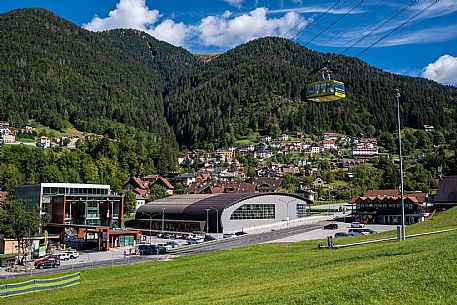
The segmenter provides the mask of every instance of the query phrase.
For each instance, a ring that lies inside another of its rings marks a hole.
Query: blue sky
[[[76,1],[40,0],[0,0],[0,12],[7,12],[15,8],[32,7],[43,7],[89,30],[97,31],[115,28],[134,28],[143,30],[158,38],[183,47],[194,53],[204,53],[223,52],[244,42],[263,36],[277,36],[293,38],[296,42],[318,51],[340,53],[347,55],[355,55],[374,43],[375,45],[358,57],[374,66],[393,72],[414,76],[422,76],[447,84],[457,84],[457,0],[422,0],[418,2],[410,0],[343,0],[339,1],[331,0],[150,0],[80,0]],[[421,14],[421,10],[435,3]]]

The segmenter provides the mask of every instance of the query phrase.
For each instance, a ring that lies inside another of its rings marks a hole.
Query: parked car
[[[71,258],[69,253],[65,252],[58,252],[54,254],[54,255],[58,256],[60,260],[70,260],[70,258]]]
[[[238,231],[240,232],[235,232],[235,236],[240,236],[248,234],[249,233],[247,233],[243,231]]]
[[[143,244],[139,245],[138,249],[140,253],[140,255],[154,255],[159,254],[159,249],[154,245],[150,245]]]
[[[160,254],[164,254],[168,251],[167,250],[164,246],[158,245],[157,244],[158,253]]]
[[[334,238],[348,237],[353,236],[360,236],[364,235],[363,233],[359,232],[348,232],[350,233],[344,232],[337,232],[336,234],[335,232]]]
[[[64,252],[67,253],[69,255],[70,259],[75,259],[80,256],[79,252],[73,249],[69,249],[66,251]]]
[[[236,236],[235,233],[224,233],[223,236],[223,238],[231,238]]]
[[[205,234],[204,240],[205,242],[209,241],[216,240],[216,238],[212,236],[207,234],[206,236]]]
[[[362,233],[363,235],[376,234],[377,232],[371,229],[367,228],[353,228],[348,230],[349,233],[356,232]]]
[[[204,242],[204,239],[202,238],[200,239],[187,239],[187,243],[188,245],[199,244]]]
[[[324,226],[324,229],[327,229],[334,230],[338,229],[338,224],[332,223],[330,224],[328,224]]]
[[[204,239],[204,235],[198,234],[192,233],[194,234],[188,234],[190,235],[186,238],[189,239],[196,239],[194,240],[200,239]]]
[[[352,236],[348,233],[344,232],[337,232],[336,234],[335,232],[334,238],[339,238],[343,237]]]
[[[45,257],[47,258],[40,259],[36,261],[35,262],[34,264],[36,269],[55,268],[59,267],[60,265],[60,260],[56,258],[52,257]]]
[[[363,228],[365,225],[363,223],[357,222],[352,222],[351,224],[351,228]]]
[[[160,244],[156,245],[159,247],[163,247],[168,251],[173,249],[173,248],[170,244],[166,243],[168,244]]]
[[[175,234],[175,238],[178,239],[182,239],[182,234]]]
[[[179,244],[173,241],[169,241],[165,243],[168,245],[170,245],[174,250],[174,248],[178,248],[179,246]]]

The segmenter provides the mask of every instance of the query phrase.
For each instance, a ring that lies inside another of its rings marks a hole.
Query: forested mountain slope
[[[431,124],[439,127],[448,128],[455,126],[457,101],[456,88],[442,85],[424,79],[395,75],[372,67],[357,59],[333,54],[322,54],[302,47],[288,40],[279,38],[264,38],[249,42],[211,60],[205,67],[205,82],[178,94],[173,94],[165,99],[170,124],[174,127],[179,142],[191,145],[196,142],[210,142],[215,138],[220,139],[222,144],[229,144],[234,137],[251,131],[272,132],[302,130],[311,133],[318,131],[334,130],[354,134],[366,131],[369,125],[375,127],[370,129],[380,131],[388,130],[393,131],[396,125],[396,110],[393,89],[398,87],[402,93],[402,119],[405,125],[411,127],[419,127],[424,124]],[[320,104],[305,101],[305,89],[306,83],[317,80],[317,76],[309,75],[310,71],[327,60],[331,60],[332,66],[341,67],[332,77],[346,82],[349,97],[343,102]]]
[[[244,44],[208,61],[204,61],[185,50],[157,40],[147,34],[133,30],[117,30],[95,33],[87,31],[43,9],[23,9],[0,15],[0,120],[6,120],[19,127],[32,118],[59,130],[71,124],[80,130],[106,134],[113,138],[122,139],[133,133],[146,132],[158,148],[157,153],[171,156],[169,160],[155,161],[168,163],[163,168],[168,168],[178,143],[185,146],[230,145],[238,137],[253,131],[264,133],[277,133],[285,131],[303,130],[308,133],[333,130],[354,134],[370,130],[374,133],[395,128],[395,107],[392,90],[398,87],[402,93],[402,112],[405,125],[412,127],[429,124],[448,129],[454,128],[456,120],[456,89],[423,79],[394,75],[369,66],[362,61],[344,56],[318,53],[281,38],[263,38]],[[348,99],[342,102],[323,104],[308,103],[305,98],[305,84],[316,79],[308,71],[330,59],[333,65],[343,67],[333,76],[345,82],[348,90]]]

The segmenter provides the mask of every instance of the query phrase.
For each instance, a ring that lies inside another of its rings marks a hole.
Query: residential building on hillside
[[[271,142],[272,139],[271,136],[260,136],[259,138],[259,142],[262,143],[266,143]]]
[[[356,159],[360,159],[378,157],[379,151],[378,152],[378,147],[376,142],[369,141],[365,141],[363,142],[359,142],[351,147],[351,158]]]
[[[392,189],[388,190],[371,190],[367,192],[362,196],[353,199],[352,202],[356,208],[354,212],[353,212],[357,220],[370,223],[391,224],[401,224],[401,202],[400,191],[396,189]],[[427,193],[419,192],[405,192],[404,198],[405,208],[405,220],[406,224],[411,224],[423,221],[429,217],[429,196]]]
[[[51,141],[48,137],[44,136],[42,136],[37,139],[37,146],[43,148],[49,148],[51,145]]]
[[[276,137],[277,142],[278,141],[282,141],[280,142],[287,141],[289,140],[289,136],[286,134],[282,134]]]
[[[427,132],[433,131],[435,130],[434,126],[430,125],[423,125],[423,130]]]

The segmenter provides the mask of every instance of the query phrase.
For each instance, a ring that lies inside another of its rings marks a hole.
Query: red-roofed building
[[[393,189],[387,190],[369,190],[362,197],[353,198],[352,202],[356,207],[354,214],[358,220],[362,222],[386,224],[401,224],[401,199],[399,190]],[[405,218],[406,224],[410,224],[423,221],[429,216],[428,209],[428,194],[421,192],[405,192],[404,200],[405,206]]]

